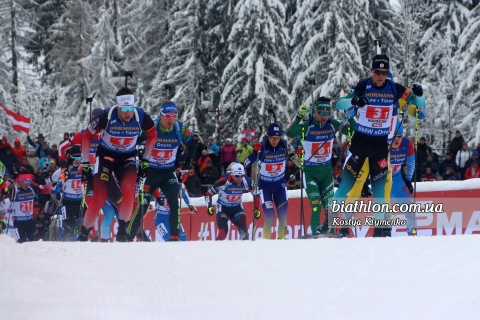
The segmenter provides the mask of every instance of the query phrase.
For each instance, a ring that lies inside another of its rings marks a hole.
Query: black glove
[[[11,178],[10,176],[11,180],[13,180],[17,179],[19,175],[18,172],[14,172],[11,176]]]
[[[89,162],[82,162],[82,182],[85,182],[91,180],[92,176],[92,171],[91,166]]]
[[[160,197],[156,199],[156,202],[159,204],[157,205],[164,206],[165,204],[165,199],[164,199]]]
[[[421,85],[415,84],[414,84],[412,88],[412,91],[415,95],[419,97],[423,96],[423,89]]]
[[[9,193],[7,188],[3,188],[1,191],[1,195],[5,196],[9,195],[7,194]]]
[[[49,171],[45,171],[43,174],[44,179],[46,179],[50,178],[51,175]]]
[[[405,183],[411,194],[413,194],[413,187],[411,181],[406,180]]]
[[[363,96],[357,96],[351,99],[351,104],[359,107],[363,107],[369,103],[369,99]]]
[[[147,176],[149,167],[149,162],[146,160],[141,159],[143,160],[140,162],[137,176],[141,178],[145,178]]]

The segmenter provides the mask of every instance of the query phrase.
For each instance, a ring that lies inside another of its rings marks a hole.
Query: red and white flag
[[[252,140],[256,140],[254,129],[255,128],[252,128],[248,129],[242,130],[242,139],[245,138],[249,141]]]
[[[17,131],[23,131],[28,134],[29,133],[30,123],[30,119],[28,118],[13,112],[4,107],[1,103],[0,106],[11,118],[14,130]]]

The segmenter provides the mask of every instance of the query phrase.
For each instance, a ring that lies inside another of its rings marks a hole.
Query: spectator
[[[51,156],[50,152],[48,151],[46,151],[44,157],[41,158],[39,162],[39,167],[41,167],[45,170],[43,171],[47,171],[48,168],[50,164]]]
[[[16,169],[17,169],[16,172],[20,172],[20,170],[21,168],[31,174],[34,175],[35,172],[33,167],[29,164],[28,159],[29,158],[23,158],[21,163],[18,165]]]
[[[203,171],[200,175],[200,179],[202,184],[214,184],[220,177],[220,175],[216,167],[213,166],[213,164],[212,160],[207,160],[207,165],[203,170]]]
[[[426,172],[427,168],[430,168],[433,175],[436,175],[439,169],[439,165],[433,161],[433,156],[428,154],[427,159],[421,166],[421,171],[424,175]]]
[[[50,176],[54,174],[53,173],[59,169],[59,168],[56,163],[56,162],[53,158],[50,160],[50,164],[47,170],[48,171]]]
[[[37,153],[37,156],[38,154],[40,158],[46,157],[45,156],[48,152],[51,156],[51,150],[49,148],[47,143],[45,142],[44,141],[40,149]]]
[[[473,150],[472,153],[472,157],[466,161],[465,166],[466,168],[470,168],[473,161],[477,162],[478,164],[479,160],[479,153],[475,150]]]
[[[479,155],[480,153],[480,142],[478,142],[477,147],[475,150],[476,150]]]
[[[295,174],[295,180],[297,180],[297,182],[300,178],[300,173],[299,169],[297,172],[297,168],[292,160],[289,158],[287,161],[285,172],[285,176],[288,177],[289,177],[294,174]],[[296,171],[296,175],[295,173]]]
[[[293,190],[300,189],[300,183],[296,180],[294,175],[292,174],[287,182],[287,186],[288,190]]]
[[[468,147],[467,143],[464,143],[461,150],[457,152],[456,160],[456,164],[459,166],[460,170],[460,180],[464,180],[465,174],[465,172],[467,168],[465,165],[467,160],[471,157],[471,153],[468,149]]]
[[[237,158],[237,155],[235,150],[235,146],[231,143],[231,139],[227,137],[225,144],[222,148],[221,150],[220,163],[224,168],[224,172],[226,172],[228,167],[230,163],[235,162],[236,162]]]
[[[441,175],[442,180],[450,180],[453,176],[455,179],[455,173],[452,166],[448,166],[446,167],[446,171],[445,173]]]
[[[454,173],[458,173],[459,175],[460,170],[455,161],[453,160],[450,152],[447,152],[445,156],[445,160],[441,163],[439,169],[439,174],[442,176],[445,172],[446,174],[447,167],[451,167]]]
[[[54,143],[51,147],[51,158],[56,161],[55,162],[57,166],[60,166],[59,152],[56,145]]]
[[[35,151],[38,157],[41,158],[40,154],[40,150],[44,141],[44,137],[42,133],[41,133],[36,137],[36,141],[34,143],[33,140],[28,136],[27,135],[27,140],[30,145],[35,148]]]
[[[200,197],[201,195],[201,183],[200,179],[196,176],[195,171],[192,167],[188,172],[188,176],[186,181],[185,182],[185,186],[190,196],[195,197]]]
[[[19,164],[18,158],[13,154],[12,149],[11,147],[7,147],[3,150],[5,150],[5,155],[0,158],[0,160],[5,166],[8,171],[9,169],[9,171],[12,175],[15,171],[16,166]]]
[[[48,202],[51,196],[50,195],[52,189],[50,180],[49,179],[49,175],[45,172],[44,172],[43,168],[39,167],[36,174],[34,175],[35,187],[40,189],[40,194],[38,194],[39,203],[43,206],[44,206],[46,202]]]
[[[473,160],[469,168],[467,168],[465,175],[465,180],[475,178],[480,178],[480,173],[478,167],[478,162],[475,160]]]
[[[20,139],[16,138],[14,142],[14,146],[12,149],[13,154],[18,158],[20,164],[21,163],[22,163],[23,158],[28,156],[25,148],[21,145],[21,143]]]
[[[465,141],[459,130],[458,129],[455,133],[455,136],[450,143],[449,149],[451,153],[453,156],[453,162],[454,160],[455,162],[457,153],[462,149],[463,143],[465,143]]]
[[[203,150],[204,148],[204,146],[198,133],[194,133],[193,136],[193,138],[196,142],[197,146],[196,150],[195,159],[196,160],[200,158]]]
[[[422,173],[420,169],[420,165],[424,163],[427,159],[428,155],[432,155],[432,149],[427,145],[425,137],[421,137],[417,146],[417,154],[416,163],[418,164],[417,169],[417,177],[420,178]]]
[[[5,149],[9,147],[11,148],[11,146],[8,142],[7,138],[4,135],[1,141],[0,148],[0,157],[4,156],[5,154]]]
[[[28,157],[28,163],[36,170],[37,167],[38,169],[40,159],[38,157],[34,151],[31,151]]]
[[[208,139],[208,143],[205,148],[206,148],[208,155],[213,162],[214,165],[217,166],[219,162],[218,156],[220,152],[220,148],[217,145],[213,140],[213,137],[209,137]]]
[[[207,150],[203,150],[202,152],[202,156],[197,160],[198,172],[201,174],[205,167],[206,169],[208,160],[212,160],[211,159],[207,154]]]
[[[426,168],[426,174],[422,175],[422,181],[425,182],[436,181],[436,179],[435,175],[432,174],[432,172],[431,168]]]
[[[236,147],[235,151],[239,154],[238,157],[239,162],[243,165],[246,158],[250,155],[253,150],[253,146],[249,145],[247,138],[242,138],[242,142]],[[247,176],[250,177],[252,168],[251,165],[246,171]]]

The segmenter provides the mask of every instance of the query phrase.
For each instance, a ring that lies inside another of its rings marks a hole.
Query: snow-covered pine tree
[[[204,22],[201,26],[200,31],[205,32],[204,41],[200,55],[203,64],[206,65],[205,75],[200,85],[200,90],[205,93],[205,100],[212,102],[215,109],[219,104],[220,95],[223,90],[222,81],[222,75],[225,68],[228,64],[231,56],[228,47],[227,40],[235,21],[234,10],[238,0],[209,0],[205,10],[205,17]],[[205,139],[213,134],[217,128],[218,120],[217,113],[200,113],[198,120],[200,130],[199,134]],[[212,94],[214,99],[211,101]]]
[[[301,100],[306,100],[309,106],[311,102],[308,80],[314,77],[317,86],[314,91],[314,100],[319,96],[330,97],[334,102],[345,92],[361,78],[366,75],[362,65],[362,60],[356,34],[357,26],[360,26],[360,20],[365,19],[359,0],[344,2],[332,0],[323,1],[317,0],[305,0],[299,6],[295,15],[295,23],[293,27],[292,41],[291,66],[289,72],[289,78],[292,83],[292,103],[297,109],[301,104]]]
[[[89,70],[84,64],[84,59],[88,57],[91,53],[92,46],[94,45],[93,36],[96,23],[94,19],[95,15],[89,3],[81,0],[70,0],[66,2],[66,9],[60,18],[58,22],[51,27],[52,35],[49,41],[53,45],[52,49],[47,56],[51,56],[53,62],[52,66],[53,72],[49,76],[50,84],[57,94],[57,98],[56,105],[52,112],[65,112],[66,116],[62,120],[65,131],[73,132],[82,127],[85,122],[85,118],[88,117],[88,111],[84,102],[92,91],[89,87],[89,77],[93,75],[93,70]]]
[[[285,7],[281,1],[253,0],[242,0],[237,3],[234,11],[236,19],[228,39],[229,52],[233,57],[223,72],[222,81],[224,87],[220,100],[221,107],[230,104],[233,109],[231,113],[225,113],[222,122],[225,129],[222,133],[222,138],[232,137],[238,140],[242,129],[255,128],[258,139],[264,135],[269,124],[268,109],[272,107],[278,124],[287,124],[290,113],[288,107],[290,98],[287,89],[287,71],[288,55],[287,48],[289,40],[288,31],[285,25]]]
[[[199,111],[198,105],[199,99],[199,83],[204,73],[204,69],[199,59],[198,53],[199,47],[199,37],[202,36],[198,33],[199,19],[199,6],[202,0],[186,1],[182,0],[174,3],[172,7],[172,20],[168,27],[168,32],[163,41],[161,52],[161,58],[158,62],[160,66],[155,78],[151,84],[151,89],[146,100],[147,105],[154,108],[155,112],[159,110],[159,106],[167,99],[172,100],[178,106],[180,115],[179,120],[185,123],[192,131],[198,131],[197,118]],[[175,90],[170,90],[168,98],[165,94],[165,84],[173,85]]]

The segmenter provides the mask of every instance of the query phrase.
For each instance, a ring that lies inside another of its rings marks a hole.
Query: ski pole
[[[252,241],[255,241],[256,224],[255,213],[257,209],[256,204],[256,200],[258,193],[258,183],[259,179],[260,167],[259,160],[260,152],[257,151],[257,160],[256,158],[257,166],[257,170],[256,179],[255,192],[254,199],[253,197],[254,202],[253,223],[254,223],[252,233]]]
[[[209,221],[210,217],[210,215],[207,219],[206,223],[204,225],[203,229],[199,238],[199,241],[202,239],[204,231],[205,231]]]

